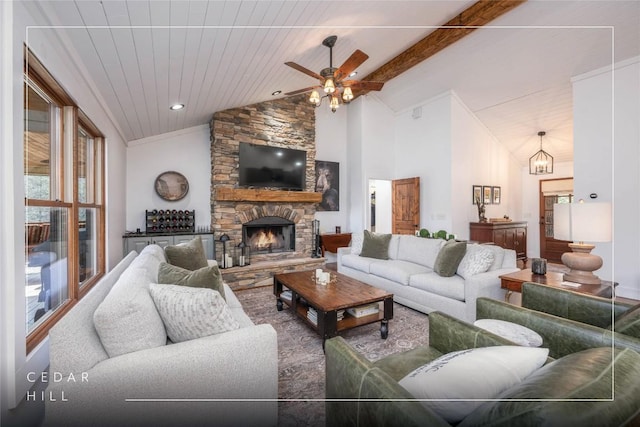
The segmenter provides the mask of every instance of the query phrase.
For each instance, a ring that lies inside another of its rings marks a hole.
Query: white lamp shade
[[[571,204],[554,204],[554,238],[561,240],[566,240],[576,242],[606,242],[611,241],[611,203],[573,203]]]
[[[554,204],[553,230],[555,239],[568,241],[571,240],[571,223],[570,219],[571,209],[571,204],[566,203],[562,204]]]

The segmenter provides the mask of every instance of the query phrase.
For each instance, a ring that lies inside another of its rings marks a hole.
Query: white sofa
[[[149,245],[139,254],[131,252],[92,289],[50,332],[50,380],[45,395],[54,397],[45,403],[45,426],[89,425],[94,426],[173,426],[177,425],[256,426],[277,426],[278,368],[277,341],[276,332],[270,324],[254,325],[244,312],[238,300],[229,287],[224,283],[225,298],[232,315],[240,325],[239,329],[178,343],[163,341],[154,347],[110,357],[94,324],[94,313],[113,288],[115,296],[124,300],[122,306],[135,308],[142,300],[148,309],[149,285],[156,282],[160,262],[164,260],[164,252],[159,246]],[[131,335],[138,335],[148,341],[153,333],[144,320],[133,328]],[[139,311],[123,310],[122,317],[139,316]],[[119,315],[114,324],[122,321]]]
[[[487,255],[486,250],[492,253],[491,263],[487,271],[472,275],[464,274],[466,279],[458,273],[451,277],[442,277],[433,271],[434,265],[438,254],[445,241],[440,239],[430,239],[407,235],[393,235],[389,243],[388,260],[378,259],[360,256],[362,245],[362,234],[353,233],[351,247],[338,248],[338,272],[394,294],[394,301],[425,313],[437,310],[471,323],[476,320],[476,300],[479,296],[503,300],[505,291],[501,289],[499,276],[518,270],[515,251],[501,248],[495,245],[468,245],[465,257],[462,262],[469,266],[480,253]],[[483,263],[487,263],[485,255]]]

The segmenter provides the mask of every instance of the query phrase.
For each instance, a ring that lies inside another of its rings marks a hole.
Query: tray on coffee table
[[[302,272],[282,273],[274,275],[274,294],[277,299],[277,308],[280,312],[285,305],[290,306],[297,315],[302,319],[323,338],[323,346],[326,339],[335,336],[341,331],[376,322],[381,322],[380,332],[382,339],[386,339],[389,331],[388,326],[389,320],[393,318],[393,295],[385,291],[371,286],[339,273],[331,272],[331,281],[325,285],[315,282],[315,271],[304,271]],[[378,304],[379,308],[377,312],[359,317],[348,314],[348,310],[370,305]],[[291,292],[290,299],[281,295],[285,287]],[[339,313],[345,313],[339,319]]]

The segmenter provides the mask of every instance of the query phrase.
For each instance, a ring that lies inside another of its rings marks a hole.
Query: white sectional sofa
[[[515,251],[504,249],[495,245],[468,244],[466,253],[460,265],[466,265],[464,273],[459,267],[457,273],[450,277],[442,277],[433,271],[436,258],[445,241],[440,239],[431,239],[405,235],[393,235],[389,243],[387,260],[359,256],[362,249],[362,233],[353,233],[351,247],[338,248],[338,272],[394,294],[394,301],[425,313],[438,310],[470,323],[476,320],[476,298],[485,297],[503,300],[505,291],[501,289],[499,276],[518,270]],[[486,269],[482,266],[475,267],[475,263],[489,264],[488,258],[491,262]],[[475,274],[474,270],[486,270]]]
[[[173,426],[177,425],[256,426],[277,426],[278,364],[276,332],[271,325],[254,325],[244,312],[238,300],[229,287],[224,283],[224,292],[229,311],[239,324],[238,329],[177,343],[168,342],[164,329],[158,329],[154,303],[148,291],[150,283],[156,283],[159,265],[165,258],[162,248],[152,244],[138,254],[132,251],[90,291],[50,332],[50,377],[62,380],[57,382],[50,381],[46,393],[56,400],[47,400],[45,406],[45,426]],[[123,310],[115,315],[111,324],[130,329],[126,334],[136,346],[145,341],[145,348],[110,357],[108,346],[95,327],[93,315],[111,291]],[[135,324],[126,325],[126,319],[131,319]]]

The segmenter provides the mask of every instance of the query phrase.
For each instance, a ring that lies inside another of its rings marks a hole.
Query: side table
[[[513,292],[521,293],[523,282],[532,282],[576,292],[586,294],[608,298],[614,297],[615,288],[618,284],[617,282],[605,281],[598,285],[567,282],[563,281],[563,273],[557,272],[548,272],[544,275],[535,274],[529,269],[524,269],[517,272],[499,276],[501,280],[501,288],[506,290],[505,301],[508,302],[510,297]]]
[[[337,252],[337,248],[342,247],[348,247],[351,240],[351,233],[338,233],[336,234],[320,234],[320,241],[322,256],[324,257],[326,251],[334,253]]]

